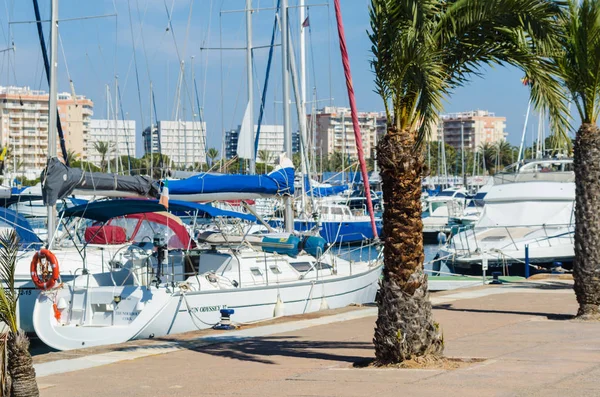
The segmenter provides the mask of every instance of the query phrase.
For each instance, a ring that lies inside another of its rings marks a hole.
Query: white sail
[[[253,153],[254,149],[253,140],[254,129],[250,114],[250,103],[248,103],[245,111],[243,120],[242,122],[238,139],[237,154],[239,158],[249,159],[253,159]]]

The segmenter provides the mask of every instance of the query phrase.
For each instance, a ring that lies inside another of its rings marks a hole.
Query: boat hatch
[[[501,236],[488,236],[481,239],[481,241],[486,242],[490,242],[501,241],[507,238],[507,236],[503,235]]]
[[[262,276],[263,274],[260,268],[256,267],[251,267],[250,270],[254,276]]]
[[[278,265],[270,265],[270,267],[269,267],[274,274],[282,274],[282,272]]]

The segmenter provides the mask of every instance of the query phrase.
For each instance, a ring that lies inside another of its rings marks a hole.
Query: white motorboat
[[[171,238],[155,236],[129,245],[122,250],[117,262],[103,272],[81,274],[51,290],[42,292],[36,300],[33,318],[35,332],[43,342],[54,348],[62,350],[124,342],[131,339],[156,337],[210,327],[219,322],[221,309],[233,309],[232,320],[238,323],[258,321],[281,315],[290,315],[346,306],[353,303],[366,303],[374,300],[382,265],[381,257],[371,261],[347,261],[328,253],[320,255],[322,245],[316,249],[315,240],[309,240],[279,236],[251,236],[252,244],[225,234],[213,233],[202,233],[198,242],[202,245],[188,244],[175,249],[165,245],[175,243]],[[71,214],[94,220],[101,220],[108,216],[106,208],[95,212],[93,202],[85,213],[71,210]],[[113,220],[108,226],[118,227]],[[123,216],[125,210],[122,204],[120,211]],[[261,239],[262,245],[253,240]]]
[[[463,188],[453,187],[445,189],[435,196],[429,196],[425,202],[422,220],[423,224],[423,229],[424,239],[428,241],[435,241],[439,232],[447,232],[450,216],[455,216],[462,213],[466,207],[467,197],[467,191]]]
[[[500,174],[494,177],[494,184],[484,198],[485,204],[480,220],[471,228],[463,228],[454,235],[440,253],[440,257],[448,257],[446,263],[452,271],[462,274],[482,274],[482,261],[486,260],[491,270],[502,270],[511,274],[525,274],[525,262],[529,264],[530,274],[541,268],[559,267],[568,269],[574,257],[573,239],[574,235],[574,203],[575,195],[574,174],[572,170],[572,160],[537,160],[526,164],[519,169],[517,173],[507,174]]]

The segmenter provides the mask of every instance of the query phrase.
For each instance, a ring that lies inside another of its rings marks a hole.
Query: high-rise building
[[[65,144],[68,151],[72,151],[81,159],[87,161],[87,151],[91,118],[93,115],[93,102],[84,96],[73,97],[70,93],[59,93],[58,98],[57,105],[65,140]],[[62,157],[62,151],[58,150],[59,157]]]
[[[187,168],[193,167],[198,163],[206,163],[206,157],[205,145],[206,139],[206,123],[197,121],[158,121],[158,125],[153,125],[151,134],[149,126],[145,129],[142,135],[144,140],[144,150],[145,154],[156,153],[161,153],[169,158],[174,166]]]
[[[461,148],[461,125],[463,129],[464,144],[465,150],[471,151],[477,148],[482,144],[487,143],[494,143],[505,140],[507,135],[506,129],[506,118],[497,116],[493,113],[481,110],[472,111],[442,115],[440,120],[445,143],[459,149]]]
[[[265,150],[271,152],[275,159],[279,154],[284,152],[284,131],[282,125],[261,125],[258,147],[258,151]],[[225,159],[231,159],[237,155],[238,140],[241,127],[240,125],[236,129],[227,131],[225,137]],[[299,149],[299,136],[298,132],[292,132],[292,154],[297,153]],[[254,127],[255,134],[257,129],[257,124]],[[257,162],[261,162],[261,158],[257,158]]]
[[[93,119],[90,124],[90,129],[87,141],[87,161],[99,166],[102,160],[102,156],[96,149],[96,143],[101,142],[106,142],[109,146],[110,150],[106,156],[106,160],[122,156],[128,156],[135,157],[136,151],[135,127],[136,125],[135,120],[97,120]]]
[[[6,164],[7,169],[16,169],[29,175],[38,174],[45,166],[48,150],[48,93],[40,90],[32,90],[28,87],[9,87],[0,87],[0,145],[9,149],[13,159]],[[83,96],[72,97],[70,93],[58,93],[58,110],[64,135],[66,148],[85,160],[86,156],[85,148],[87,143],[90,119],[93,114],[93,102]],[[58,157],[62,157],[59,140],[57,138]]]
[[[431,121],[430,135],[424,138],[427,141],[434,141],[432,142],[438,141],[442,130],[441,121],[438,119]],[[387,118],[384,112],[380,112],[377,118],[377,138],[378,140],[387,133]]]
[[[358,158],[350,108],[338,107],[325,107],[315,113],[316,135],[316,144],[317,150],[321,150],[323,155],[329,155],[335,152],[342,153],[354,159]],[[380,112],[358,112],[358,118],[362,139],[364,153],[366,160],[374,156],[377,140],[377,132],[382,130],[381,120],[378,126],[378,121],[381,117]],[[313,115],[308,115],[309,126]]]

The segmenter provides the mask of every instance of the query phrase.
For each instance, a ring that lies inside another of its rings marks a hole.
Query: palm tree
[[[0,321],[6,324],[6,331],[0,338],[1,359],[1,381],[2,395],[13,396],[35,396],[39,395],[32,359],[29,350],[29,341],[26,335],[17,325],[17,302],[20,292],[14,288],[15,263],[19,247],[19,243],[16,231],[12,230],[0,233],[0,277],[2,285],[0,289]]]
[[[80,155],[73,150],[72,149],[68,149],[67,152],[67,159],[69,164],[71,164],[76,161],[79,157]]]
[[[258,157],[261,161],[267,165],[268,164],[273,160],[273,154],[271,151],[263,149],[262,149],[258,151]]]
[[[210,168],[212,168],[214,164],[214,162],[219,155],[219,151],[215,148],[209,148],[206,153],[206,157],[210,160],[209,167]]]
[[[560,88],[552,75],[554,68],[543,55],[555,45],[557,29],[555,23],[560,7],[550,0],[409,0],[400,2],[393,0],[371,0],[370,17],[372,50],[376,92],[382,97],[387,118],[387,134],[378,142],[377,155],[386,206],[383,217],[384,253],[383,275],[377,297],[378,313],[374,338],[376,360],[380,364],[390,364],[421,356],[440,356],[443,351],[443,338],[439,325],[433,321],[427,286],[427,277],[423,270],[423,246],[420,196],[423,162],[420,147],[442,109],[442,100],[453,88],[462,84],[484,64],[512,64],[523,68],[532,83],[531,97],[536,107],[546,106],[556,122],[565,119],[559,115],[564,109]]]
[[[97,141],[93,143],[94,147],[94,148],[99,155],[100,153],[101,159],[100,167],[102,171],[102,172],[106,172],[107,167],[107,163],[106,159],[107,155],[110,151],[112,148],[113,144],[112,142],[104,141]]]
[[[559,21],[559,25],[563,32],[560,43],[561,47],[557,53],[555,59],[562,82],[576,108],[582,123],[576,133],[574,148],[574,162],[576,191],[575,232],[574,288],[579,306],[577,316],[582,319],[600,320],[600,279],[597,275],[600,270],[599,254],[600,250],[600,235],[597,228],[600,221],[600,129],[597,124],[600,111],[600,0],[569,0],[567,11]],[[565,143],[569,141],[568,136],[563,136]]]
[[[483,169],[488,171],[489,175],[494,174],[495,170],[495,165],[496,153],[493,146],[489,142],[485,142],[481,144],[478,149],[481,157],[481,160]]]
[[[503,140],[496,142],[495,147],[497,162],[496,172],[500,171],[503,167],[511,164],[512,151],[512,147],[509,142]]]

